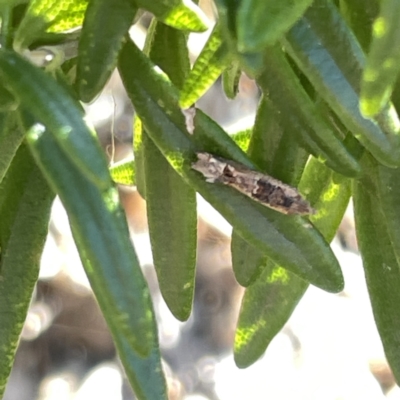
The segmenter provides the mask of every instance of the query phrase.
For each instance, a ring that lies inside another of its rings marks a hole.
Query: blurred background
[[[345,290],[334,296],[311,286],[285,327],[272,342],[265,355],[252,366],[244,370],[237,369],[233,360],[232,351],[236,322],[244,289],[238,285],[232,272],[230,254],[230,225],[202,199],[198,197],[198,250],[196,288],[192,315],[186,323],[179,322],[172,316],[160,295],[153,265],[146,218],[146,204],[133,187],[120,187],[120,196],[125,209],[133,241],[151,292],[158,321],[160,344],[170,399],[215,400],[257,399],[313,400],[400,399],[400,392],[388,367],[373,319],[356,242],[351,205],[348,210],[332,246],[342,266],[346,283]],[[131,400],[135,398],[125,378],[108,330],[86,278],[70,232],[67,217],[60,201],[56,199],[52,211],[49,233],[41,263],[41,272],[23,331],[13,370],[3,400],[72,400],[95,399]],[[94,124],[111,164],[132,157],[132,108],[118,76],[114,74],[107,87],[95,102],[87,107],[88,116]],[[252,126],[260,93],[253,81],[242,75],[239,93],[235,100],[227,100],[218,81],[196,105],[231,133]],[[138,45],[143,44],[150,16],[145,14],[130,33]],[[191,35],[189,39],[192,62],[197,57],[210,32]],[[213,9],[206,3],[203,9],[213,18]]]

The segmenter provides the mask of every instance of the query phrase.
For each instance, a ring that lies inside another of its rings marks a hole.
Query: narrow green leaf
[[[24,137],[24,131],[20,129],[16,129],[14,118],[14,115],[10,113],[0,113],[0,182],[2,181],[13,158]]]
[[[8,90],[2,85],[0,85],[0,112],[8,112],[15,111],[19,105],[17,99],[11,94],[9,90]]]
[[[8,377],[11,370],[20,335],[38,276],[41,256],[47,232],[51,204],[54,197],[40,171],[35,165],[25,146],[21,146],[11,165],[6,176],[0,185],[0,329],[0,399],[3,395]]]
[[[362,78],[360,100],[360,107],[363,114],[368,117],[378,115],[387,104],[393,91],[400,69],[400,65],[398,61],[400,57],[400,3],[396,0],[382,0],[381,5],[380,12],[378,17],[373,24],[373,37]]]
[[[31,64],[15,52],[5,50],[0,52],[0,73],[4,82],[19,100],[22,106],[26,109],[41,123],[48,129],[61,146],[73,163],[77,165],[89,179],[103,187],[108,187],[110,180],[106,160],[97,139],[84,122],[83,117],[83,111],[79,104],[70,95],[67,88],[59,84],[43,71]]]
[[[126,0],[90,0],[86,12],[79,43],[76,84],[80,99],[85,102],[90,102],[97,96],[104,87],[116,66],[119,52],[122,47],[124,38],[132,24],[137,10],[132,1]]]
[[[284,326],[308,287],[308,283],[280,266],[268,261],[267,267],[263,271],[260,277],[251,285],[246,290],[243,300],[235,339],[234,352],[235,362],[239,367],[244,368],[255,362],[265,351],[274,337]],[[317,210],[316,214],[310,217],[328,242],[333,239],[348,203],[350,196],[350,180],[332,171],[314,159],[311,159],[306,168],[299,186],[302,192],[306,193],[312,204]]]
[[[147,213],[154,264],[156,269],[161,292],[167,305],[175,317],[181,320],[186,320],[190,314],[193,300],[196,259],[197,227],[196,192],[189,186],[182,179],[171,166],[144,129],[143,136],[143,152],[146,192]],[[178,87],[182,86],[190,67],[186,39],[186,34],[154,20],[147,38],[148,43],[145,47],[149,52],[151,60],[167,73],[173,83]]]
[[[89,280],[107,322],[113,334],[118,330],[123,335],[135,352],[146,358],[152,350],[151,345],[155,341],[156,329],[153,319],[152,305],[147,287],[130,240],[125,216],[119,203],[117,190],[110,185],[107,189],[101,190],[86,178],[65,155],[49,133],[35,125],[28,133],[30,147],[38,163],[49,182],[60,197],[68,214],[74,238]]]
[[[299,147],[295,139],[296,133],[291,130],[284,130],[280,123],[279,113],[272,104],[268,98],[264,96],[261,100],[257,111],[257,115],[248,151],[248,155],[257,166],[270,175],[275,177],[288,184],[297,185],[300,179],[303,169],[308,157],[307,153]],[[260,274],[262,270],[267,264],[267,257],[257,249],[247,243],[236,234],[234,229],[233,233],[231,245],[233,269],[237,280],[241,285],[246,286],[250,285]]]
[[[242,300],[241,309],[235,337],[234,348],[234,357],[236,365],[240,368],[245,368],[251,365],[263,354],[272,340],[279,332],[285,324],[308,287],[308,283],[285,269],[275,264],[271,261],[268,261],[266,266],[263,270],[261,275],[253,284],[248,287]]]
[[[156,269],[161,292],[166,303],[175,317],[182,321],[187,319],[191,312],[194,290],[194,283],[196,259],[196,239],[197,219],[195,191],[185,183],[170,165],[151,140],[146,133],[144,137],[144,161],[146,185],[146,199],[149,228],[154,264]]]
[[[196,32],[203,32],[207,30],[208,26],[207,18],[199,7],[191,1],[175,0],[155,0],[150,2],[146,0],[135,0],[138,7],[145,9],[152,13],[158,20],[176,29],[185,30]]]
[[[139,400],[168,400],[167,391],[167,387],[162,367],[159,346],[156,335],[153,335],[148,344],[150,347],[150,353],[145,357],[137,353],[131,344],[127,335],[117,327],[113,330],[111,326],[112,336],[127,377],[134,391],[135,396]],[[81,253],[86,260],[86,257],[84,249],[80,249]],[[152,313],[153,324],[156,326],[156,322]]]
[[[246,152],[249,146],[252,134],[252,128],[248,128],[230,135],[231,138],[237,145],[242,151]]]
[[[146,38],[144,53],[149,56],[153,63],[160,67],[166,73],[173,84],[178,88],[182,88],[190,70],[190,63],[187,45],[187,34],[183,32],[168,26],[153,19]]]
[[[399,182],[400,174],[398,169],[390,169],[380,165],[375,165],[375,175],[370,176],[376,180],[376,191],[383,209],[383,214],[384,214],[388,232],[391,239],[392,245],[399,264],[400,266],[400,212],[399,205],[400,197]]]
[[[226,95],[229,99],[234,99],[239,91],[239,83],[241,74],[241,70],[238,61],[233,61],[229,67],[223,71],[222,76],[223,89]]]
[[[311,4],[313,0],[243,0],[239,3],[237,19],[237,38],[239,51],[244,52],[249,52],[262,51],[268,46],[272,45],[301,17],[304,12]]]
[[[142,122],[136,113],[134,117],[134,122],[133,143],[133,147],[136,175],[136,186],[139,193],[144,200],[146,197],[145,170],[144,172],[143,137],[144,135]]]
[[[142,400],[166,399],[166,385],[162,370],[158,345],[156,324],[149,293],[129,237],[125,216],[118,203],[117,193],[113,187],[103,193],[84,177],[63,153],[56,142],[46,132],[42,133],[31,130],[28,136],[31,149],[49,181],[57,191],[68,213],[74,237],[86,272],[92,287],[112,334],[128,377],[137,397]]]
[[[263,253],[254,247],[250,245],[233,230],[232,234],[231,243],[232,265],[236,279],[241,286],[247,287],[255,282],[260,276],[264,268],[267,268],[268,257]]]
[[[195,63],[181,90],[179,104],[184,109],[189,107],[194,103],[208,90],[221,74],[224,69],[228,66],[230,61],[229,57],[228,48],[221,36],[218,23],[215,27],[203,49]]]
[[[394,241],[398,236],[399,223],[398,206],[399,194],[397,189],[399,176],[398,170],[389,171],[382,169],[378,174],[379,166],[367,154],[364,158],[365,173],[361,179],[354,182],[353,195],[357,237],[362,256],[366,280],[375,320],[387,358],[397,382],[400,382],[400,339],[399,335],[400,327],[400,315],[398,305],[400,301],[400,269],[398,249],[399,245]],[[390,218],[397,218],[391,222]],[[396,205],[392,202],[397,199]],[[386,200],[384,196],[390,196]]]
[[[136,182],[135,160],[130,160],[126,161],[124,160],[114,164],[109,168],[112,180],[118,184],[129,186],[134,186]]]
[[[357,38],[357,39],[364,51],[368,50],[370,45],[372,34],[372,25],[379,11],[380,0],[370,0],[366,2],[358,0],[340,0],[340,10],[350,28]]]
[[[239,9],[242,2],[234,1],[216,0],[216,4],[218,9],[218,14],[219,18],[218,23],[220,27],[224,42],[229,49],[229,51],[234,59],[238,62],[241,69],[249,76],[253,78],[257,77],[264,69],[264,61],[263,63],[264,50],[254,52],[243,52],[238,47],[237,36],[237,18],[239,14]]]
[[[229,187],[207,183],[203,176],[191,169],[191,161],[196,160],[195,151],[206,150],[240,162],[253,165],[223,130],[198,110],[194,121],[195,131],[192,136],[186,133],[184,118],[178,106],[174,101],[173,87],[160,77],[146,58],[132,42],[128,42],[120,54],[119,70],[126,89],[151,138],[177,172],[181,175],[234,226],[243,238],[266,253],[275,261],[284,265],[309,281],[329,291],[340,291],[344,282],[337,261],[328,245],[310,223],[299,217],[288,217],[260,205]],[[210,142],[203,148],[195,147],[193,141],[197,137],[201,143]]]
[[[81,26],[84,18],[84,14],[89,0],[31,0],[25,14],[23,19],[15,33],[14,42],[14,47],[19,50],[25,49],[46,31],[51,32],[60,32],[69,30]]]
[[[115,343],[127,377],[133,388],[136,396],[140,400],[168,400],[167,387],[162,368],[160,353],[157,341],[151,343],[152,349],[150,355],[144,358],[139,356],[131,350],[130,346],[125,337],[124,337],[117,332],[114,338]]]
[[[367,119],[362,116],[359,109],[359,97],[361,74],[365,62],[365,58],[359,45],[343,19],[332,2],[325,0],[315,0],[312,6],[308,8],[303,18],[298,21],[286,35],[285,46],[287,50],[313,85],[318,93],[329,105],[343,123],[353,134],[374,156],[381,163],[390,167],[394,167],[400,165],[400,140],[398,127],[400,123],[393,107],[383,111],[376,120]]]
[[[0,17],[1,21],[0,32],[0,44],[2,48],[10,49],[12,48],[13,34],[13,22],[12,18],[13,14],[13,10],[10,4],[5,4],[0,1]]]
[[[315,156],[324,161],[333,169],[340,173],[350,176],[355,176],[360,172],[360,168],[357,162],[347,150],[340,139],[336,135],[318,111],[317,105],[313,103],[299,81],[295,73],[292,69],[284,56],[283,52],[278,48],[274,47],[269,49],[265,59],[266,68],[264,73],[257,79],[264,93],[268,94],[275,107],[281,112],[281,116],[282,124],[289,130],[296,130],[301,137],[297,139],[304,142],[307,149],[310,149]]]

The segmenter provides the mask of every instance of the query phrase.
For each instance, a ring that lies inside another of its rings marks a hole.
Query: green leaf
[[[146,199],[149,228],[154,264],[156,269],[161,292],[167,305],[175,317],[182,321],[187,319],[191,312],[194,290],[194,283],[196,259],[196,237],[197,219],[195,191],[185,183],[165,159],[146,133],[144,139],[144,162],[146,186]]]
[[[168,400],[166,383],[163,373],[159,348],[156,339],[151,344],[152,349],[150,355],[144,358],[131,351],[130,346],[125,337],[117,332],[114,338],[115,343],[127,377],[133,388],[136,396],[140,400]]]
[[[4,50],[0,52],[0,74],[4,82],[19,100],[22,106],[30,112],[38,122],[42,123],[56,139],[72,162],[79,167],[87,177],[97,184],[103,187],[109,187],[110,178],[105,157],[93,132],[89,130],[83,119],[83,111],[79,104],[71,96],[67,88],[55,81],[43,71],[31,64],[16,53]]]
[[[29,0],[0,0],[0,7],[12,7],[22,3],[25,3]]]
[[[7,379],[11,370],[20,335],[38,276],[41,256],[47,234],[50,209],[54,194],[49,188],[40,171],[35,165],[25,145],[21,146],[0,186],[0,321],[0,398],[4,393]]]
[[[400,3],[396,0],[382,0],[381,7],[379,15],[373,25],[373,37],[366,63],[363,73],[361,85],[360,104],[361,112],[368,117],[378,115],[389,101],[395,85],[400,69],[398,61],[400,57]]]
[[[117,331],[124,335],[131,347],[140,355],[146,357],[151,351],[151,345],[156,335],[156,327],[153,320],[151,301],[147,287],[130,240],[125,216],[119,203],[117,190],[110,184],[108,188],[101,190],[86,178],[66,156],[48,132],[35,125],[28,133],[29,144],[37,162],[51,185],[60,197],[67,212],[75,241],[89,280],[106,320],[113,334]]]
[[[193,299],[196,258],[197,228],[196,193],[174,170],[144,130],[143,135],[143,158],[147,211],[150,237],[154,262],[162,295],[167,305],[175,317],[181,320],[186,320],[190,315]],[[161,23],[153,21],[145,48],[149,51],[151,59],[168,74],[172,82],[177,86],[182,86],[190,67],[185,34]]]
[[[133,140],[133,147],[135,167],[136,177],[136,186],[139,193],[144,200],[146,197],[145,170],[144,172],[144,159],[143,138],[144,134],[142,122],[136,113],[135,113],[133,127],[134,125]]]
[[[230,60],[227,46],[221,37],[219,25],[217,23],[202,51],[198,57],[194,65],[181,90],[179,104],[184,109],[189,107],[199,99],[212,85],[216,81],[223,71],[229,64]]]
[[[130,160],[126,161],[124,160],[114,164],[109,168],[112,180],[118,184],[129,186],[134,186],[136,182],[135,160]]]
[[[0,112],[10,112],[16,110],[19,104],[16,98],[11,94],[9,90],[8,90],[2,85],[0,85]]]
[[[400,218],[399,208],[400,192],[398,186],[400,175],[399,171],[396,169],[393,170],[380,165],[376,165],[375,168],[371,168],[369,177],[375,181],[376,189],[376,197],[378,197],[382,207],[388,232],[391,239],[392,245],[399,264],[400,265],[400,228],[399,224]]]
[[[251,166],[253,165],[222,129],[198,110],[194,121],[195,131],[192,136],[186,133],[184,118],[176,102],[173,87],[155,72],[148,60],[132,42],[128,42],[120,54],[119,69],[125,87],[149,135],[176,171],[180,174],[235,227],[240,235],[250,243],[259,248],[277,262],[281,263],[318,286],[330,291],[340,291],[344,282],[336,259],[329,247],[318,232],[310,224],[300,217],[288,217],[260,205],[229,187],[207,183],[203,176],[191,169],[191,162],[196,159],[195,152],[201,150],[209,151]],[[201,141],[194,145],[193,139]],[[199,143],[203,143],[204,148],[199,148]]]
[[[271,261],[268,261],[267,265],[263,270],[261,276],[251,285],[247,288],[243,298],[235,337],[234,348],[234,357],[236,365],[240,368],[246,368],[255,362],[265,351],[272,340],[279,332],[287,321],[290,316],[308,287],[308,283],[285,269],[275,264]]]
[[[274,337],[284,326],[308,287],[308,283],[278,265],[268,261],[267,267],[263,271],[261,277],[254,283],[247,288],[243,300],[235,339],[234,354],[236,364],[240,367],[247,367],[256,361],[265,351]],[[328,242],[333,239],[347,206],[350,196],[350,180],[335,173],[314,159],[311,159],[306,168],[299,187],[302,192],[306,193],[312,204],[317,210],[316,214],[310,217]]]
[[[351,28],[357,39],[364,51],[368,50],[370,45],[372,34],[372,25],[379,11],[380,0],[370,0],[367,2],[356,0],[339,0],[341,13],[344,17],[347,23]]]
[[[159,346],[157,339],[157,335],[153,335],[149,339],[150,352],[147,356],[139,355],[132,346],[129,335],[119,329],[117,325],[114,329],[110,327],[114,342],[127,377],[134,391],[135,396],[139,400],[168,400],[167,387],[162,367]],[[156,322],[154,318],[154,313],[151,313],[152,323],[156,328]],[[84,249],[79,249],[84,259],[87,259]]]
[[[20,129],[16,129],[14,119],[15,115],[8,113],[0,113],[0,183],[4,177],[11,162],[18,148],[22,142],[24,136],[24,132]]]
[[[23,19],[15,33],[14,42],[14,48],[21,50],[26,48],[31,44],[45,32],[61,32],[73,29],[82,25],[86,8],[88,4],[88,0],[31,0],[25,14]]]
[[[168,76],[171,81],[176,87],[181,88],[184,84],[190,70],[190,63],[187,45],[187,34],[183,32],[168,26],[153,19],[146,38],[144,53],[149,56],[153,63],[160,67]]]
[[[267,268],[268,258],[264,253],[251,246],[233,230],[232,234],[231,243],[232,265],[237,282],[242,286],[247,287],[256,281],[260,276],[264,268]]]
[[[398,305],[400,300],[400,293],[399,289],[400,283],[399,244],[395,241],[399,236],[399,215],[398,208],[399,196],[398,185],[399,173],[396,169],[390,170],[376,164],[367,154],[364,159],[365,173],[361,179],[354,182],[353,195],[357,237],[362,256],[366,280],[375,320],[384,348],[386,356],[397,382],[400,382],[400,339],[398,333],[400,329],[400,317]]]
[[[252,134],[252,128],[248,128],[230,135],[231,138],[237,145],[242,151],[246,152],[249,146]]]
[[[85,102],[89,102],[93,100],[105,86],[116,66],[119,52],[122,47],[124,38],[132,24],[137,10],[132,1],[124,0],[91,0],[88,5],[86,12],[79,43],[76,84],[80,99]]]
[[[234,99],[239,91],[239,83],[241,75],[241,70],[238,61],[233,61],[229,67],[223,71],[222,76],[223,89],[226,95],[229,99]]]
[[[286,36],[285,45],[286,49],[313,85],[317,92],[328,104],[344,124],[353,134],[374,156],[381,163],[394,168],[400,164],[400,139],[398,129],[399,123],[398,118],[393,108],[383,111],[376,120],[367,119],[362,116],[359,109],[359,95],[361,75],[365,60],[363,53],[353,35],[333,4],[326,0],[315,0],[313,4],[306,12],[303,18],[294,25]]]
[[[208,28],[208,22],[206,17],[200,8],[190,1],[176,0],[156,0],[152,1],[142,0],[135,0],[137,6],[146,10],[153,14],[160,21],[176,29],[185,30],[196,32],[205,32]]]
[[[313,0],[243,0],[239,2],[237,21],[237,38],[239,51],[244,52],[249,52],[262,51],[268,46],[272,45],[301,17],[304,12],[311,4]]]
[[[265,68],[263,59],[265,50],[264,48],[259,51],[243,51],[238,47],[237,18],[239,14],[239,9],[242,2],[233,0],[217,0],[216,3],[218,10],[218,14],[219,18],[218,23],[220,27],[221,33],[224,39],[223,43],[227,46],[232,57],[239,65],[240,69],[244,71],[248,76],[254,78],[261,74]],[[247,27],[251,29],[251,26]]]
[[[350,176],[356,176],[360,171],[360,167],[357,162],[347,150],[340,139],[336,135],[318,111],[317,105],[311,100],[284,56],[283,52],[277,47],[269,49],[265,59],[265,64],[266,68],[262,75],[257,80],[262,89],[269,97],[276,108],[280,111],[282,123],[287,129],[297,131],[300,137],[297,140],[304,142],[306,149],[310,149],[313,155],[326,162],[328,166],[340,173]]]
[[[256,121],[253,130],[248,151],[248,155],[257,166],[270,175],[275,177],[289,184],[296,185],[300,179],[303,169],[309,155],[304,150],[300,148],[295,140],[295,133],[291,130],[285,130],[281,127],[279,113],[272,104],[268,98],[264,96],[261,100],[257,113]],[[231,245],[233,269],[237,280],[242,286],[249,286],[260,274],[262,270],[267,264],[267,257],[257,249],[245,242],[234,230],[233,232]]]

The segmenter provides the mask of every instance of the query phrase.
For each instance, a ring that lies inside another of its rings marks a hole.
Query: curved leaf
[[[237,61],[233,61],[229,67],[225,69],[222,74],[222,78],[223,88],[226,95],[229,99],[234,99],[239,91],[239,83],[241,75],[241,70]]]
[[[34,163],[25,145],[21,146],[0,186],[0,322],[0,397],[3,397],[7,379],[11,370],[20,335],[26,316],[35,284],[38,278],[40,261],[47,233],[51,205],[54,195],[48,186],[40,171]]]
[[[311,4],[313,0],[242,0],[239,4],[237,18],[237,38],[239,51],[244,52],[253,52],[263,50],[268,46],[272,45],[301,17],[304,12]]]
[[[130,186],[134,186],[136,182],[135,160],[130,160],[126,161],[124,160],[114,164],[109,168],[112,180],[118,184]]]
[[[127,42],[120,56],[119,69],[126,89],[151,138],[177,172],[181,175],[234,226],[243,238],[266,253],[272,258],[311,282],[329,291],[342,290],[343,280],[337,261],[329,247],[312,225],[299,217],[288,217],[255,203],[231,188],[207,183],[202,176],[191,168],[190,161],[194,161],[196,150],[214,151],[225,157],[252,164],[223,130],[198,111],[194,120],[195,128],[193,138],[200,138],[201,142],[207,138],[211,142],[202,149],[196,148],[186,131],[182,113],[174,100],[174,88],[156,73],[149,62],[132,42]],[[223,145],[217,144],[220,139]],[[227,147],[229,140],[231,145]]]
[[[134,0],[138,7],[145,9],[153,14],[157,19],[174,28],[182,30],[186,30],[196,32],[203,32],[207,30],[208,26],[207,18],[199,7],[191,1],[175,0],[155,0],[151,1],[143,0]]]
[[[400,3],[395,0],[385,0],[381,2],[381,9],[378,17],[375,21],[373,27],[373,37],[362,78],[360,98],[360,107],[363,114],[368,117],[377,115],[387,104],[393,91],[400,69],[398,61],[400,57]]]
[[[67,88],[59,84],[44,72],[31,64],[15,52],[3,50],[0,53],[0,75],[13,93],[20,101],[22,106],[28,110],[41,123],[48,129],[61,146],[72,162],[78,166],[89,179],[103,187],[108,187],[110,180],[105,157],[98,142],[83,120],[83,112],[80,106],[70,95]]]
[[[218,78],[229,63],[228,50],[226,43],[222,41],[219,25],[216,25],[202,51],[198,57],[181,90],[179,104],[184,109],[188,108],[198,100],[212,85]]]
[[[326,0],[315,0],[313,4],[304,15],[291,29],[286,36],[285,47],[320,95],[330,106],[344,124],[352,133],[374,156],[378,161],[387,166],[394,167],[400,165],[400,139],[398,127],[400,123],[393,108],[383,111],[376,120],[367,119],[362,116],[359,109],[359,97],[361,73],[365,60],[363,53],[351,32],[333,4]]]
[[[109,185],[108,189],[101,190],[88,180],[65,155],[49,133],[36,124],[28,133],[28,142],[37,162],[51,185],[60,197],[67,212],[74,238],[89,280],[107,322],[113,334],[117,331],[122,334],[138,355],[146,357],[152,350],[151,345],[156,339],[156,327],[153,320],[152,306],[147,287],[130,240],[126,219],[118,200],[118,194],[115,188]]]
[[[31,0],[25,14],[23,19],[15,33],[14,42],[14,47],[19,50],[27,48],[31,44],[46,31],[51,32],[60,32],[69,30],[81,26],[84,18],[84,14],[88,4],[89,0]]]
[[[93,100],[104,87],[116,66],[119,52],[122,47],[124,37],[133,23],[134,17],[137,10],[132,1],[124,0],[90,0],[86,11],[79,43],[76,83],[79,96],[82,101],[89,102]]]

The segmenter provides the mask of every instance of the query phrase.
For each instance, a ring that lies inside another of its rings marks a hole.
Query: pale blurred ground
[[[231,352],[236,321],[243,289],[236,282],[230,267],[230,225],[200,198],[199,245],[196,291],[193,313],[188,322],[182,324],[173,317],[160,296],[152,261],[146,221],[145,203],[133,188],[121,188],[120,192],[132,233],[132,238],[152,294],[159,325],[160,344],[168,382],[170,399],[213,400],[271,399],[276,400],[359,400],[400,399],[400,392],[387,365],[373,319],[355,238],[351,206],[332,246],[343,268],[346,286],[342,293],[335,295],[310,287],[284,329],[273,341],[264,356],[248,369],[240,370],[235,366]],[[109,333],[92,295],[70,233],[67,218],[60,202],[56,200],[53,209],[48,238],[42,260],[41,274],[24,329],[14,368],[3,400],[72,400],[94,399],[132,400],[134,396],[121,371]],[[88,114],[95,124],[105,150],[116,161],[130,156],[132,110],[115,74],[104,93],[88,109]],[[196,104],[228,130],[234,131],[250,125],[253,119],[259,94],[253,82],[243,76],[239,97],[234,101],[228,101],[222,93],[219,82]],[[203,46],[204,36],[192,39],[193,55]],[[140,42],[142,33],[134,32]]]

